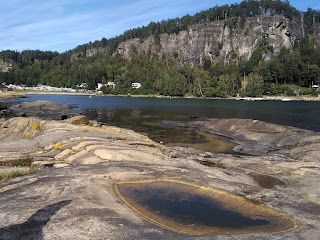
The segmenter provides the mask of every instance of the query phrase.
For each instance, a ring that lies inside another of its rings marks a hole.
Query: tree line
[[[11,62],[15,64],[17,64],[17,68],[22,68],[28,66],[29,66],[35,63],[35,61],[50,61],[54,58],[58,56],[60,54],[57,52],[48,51],[32,50],[25,50],[21,52],[9,50],[5,50],[0,52],[0,60],[2,60],[5,62]]]

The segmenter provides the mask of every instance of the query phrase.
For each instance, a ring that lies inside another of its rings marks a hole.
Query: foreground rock
[[[12,118],[2,124],[0,130],[0,161],[4,164],[9,164],[22,158],[31,157],[35,166],[53,166],[39,173],[10,180],[0,183],[0,239],[74,239],[76,235],[78,239],[196,239],[200,237],[180,233],[161,227],[145,219],[122,202],[114,189],[115,183],[148,180],[166,180],[183,182],[225,191],[232,194],[249,199],[258,204],[269,208],[295,221],[295,228],[290,231],[277,233],[257,233],[202,236],[201,239],[317,239],[320,234],[319,216],[320,212],[320,165],[318,160],[304,161],[300,158],[290,158],[291,149],[284,153],[251,156],[205,153],[188,148],[169,149],[153,142],[144,136],[131,131],[108,126],[94,127],[87,125],[76,125],[61,121],[49,121],[32,118]],[[295,134],[303,139],[317,143],[318,134],[292,129],[287,133],[289,137]],[[241,134],[240,127],[232,127],[228,121],[225,125],[225,133],[230,132],[231,136],[239,135],[239,139],[249,139],[249,134]],[[262,187],[257,178],[258,174],[279,179],[271,188]],[[275,144],[277,137],[251,137],[251,143],[271,139],[268,143]],[[276,136],[281,129],[265,128],[270,136]],[[203,161],[219,164],[220,168],[204,166],[198,162]],[[224,126],[222,119],[218,124]],[[243,131],[252,129],[253,125]]]
[[[24,93],[16,92],[8,91],[10,92],[1,92],[0,90],[0,100],[4,100],[18,98],[25,98],[28,96]]]

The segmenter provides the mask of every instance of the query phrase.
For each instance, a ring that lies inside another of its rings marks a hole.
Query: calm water
[[[252,219],[234,211],[228,210],[223,208],[222,204],[214,200],[208,196],[193,193],[194,188],[174,183],[147,183],[145,184],[134,184],[120,185],[118,188],[120,193],[127,199],[129,199],[134,202],[134,205],[138,204],[152,212],[161,214],[164,218],[168,218],[180,224],[191,225],[197,224],[209,227],[228,228],[238,228],[250,226],[261,226],[270,224],[267,220],[255,219],[257,220]]]
[[[31,94],[25,99],[19,99],[11,100],[11,104],[18,101],[28,101],[47,100],[52,102],[70,104],[78,111],[82,113],[92,120],[96,120],[103,123],[133,130],[148,136],[153,140],[164,144],[168,146],[185,146],[208,152],[216,152],[231,153],[234,146],[228,139],[188,128],[176,128],[161,124],[162,120],[183,121],[188,121],[201,120],[212,117],[215,118],[242,118],[255,119],[283,125],[288,125],[312,130],[320,132],[320,102],[297,102],[263,101],[252,102],[246,101],[195,99],[176,99],[121,97],[94,96],[90,99],[89,96]],[[0,101],[0,107],[5,103]]]
[[[109,124],[139,130],[141,123],[145,125],[164,120],[176,120],[180,121],[198,118],[205,118],[209,117],[220,118],[244,118],[255,119],[277,124],[293,126],[320,132],[320,102],[299,102],[293,101],[289,102],[273,101],[256,101],[252,102],[248,101],[219,100],[201,99],[171,99],[149,98],[117,97],[94,96],[90,99],[86,96],[56,95],[46,95],[30,94],[28,98],[22,101],[29,101],[46,100],[54,102],[71,104],[77,107],[77,110],[88,116],[90,119],[94,119]]]
[[[194,234],[202,234],[248,232],[258,232],[262,231],[273,232],[285,230],[293,226],[289,220],[281,219],[261,209],[253,208],[253,205],[244,201],[242,202],[229,196],[202,190],[192,186],[177,183],[167,182],[154,182],[150,183],[122,184],[116,186],[119,193],[132,208],[156,222],[173,229],[183,232]]]

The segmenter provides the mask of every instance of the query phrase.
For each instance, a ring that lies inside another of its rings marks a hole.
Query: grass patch
[[[0,161],[0,166],[8,166],[25,167],[30,167],[32,162],[32,158],[28,157],[24,157],[26,158],[17,159],[17,160]]]
[[[24,167],[31,166],[32,160],[31,158],[24,158],[26,159],[22,159],[17,162],[14,166]]]
[[[3,181],[12,178],[19,177],[30,174],[33,174],[41,171],[40,169],[36,168],[22,168],[18,169],[6,169],[5,171],[1,172],[0,173],[0,181]]]

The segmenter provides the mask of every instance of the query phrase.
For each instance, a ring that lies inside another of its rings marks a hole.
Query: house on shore
[[[113,87],[111,88],[114,89],[116,85],[116,83],[114,82],[109,82],[106,84],[98,83],[97,85],[97,89],[95,90],[99,91],[103,86],[109,87]]]
[[[142,87],[142,84],[138,82],[134,83],[131,84],[132,88],[134,88],[138,89]]]

